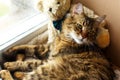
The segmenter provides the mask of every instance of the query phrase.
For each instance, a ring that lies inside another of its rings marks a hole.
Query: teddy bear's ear
[[[43,12],[43,0],[39,0],[38,4],[37,5],[38,10],[39,8],[39,11]]]
[[[72,13],[75,14],[79,14],[83,13],[83,5],[80,3],[78,3],[74,5],[73,8]]]

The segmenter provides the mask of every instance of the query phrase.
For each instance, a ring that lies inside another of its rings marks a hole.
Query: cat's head
[[[58,20],[62,18],[64,18],[62,17],[66,14],[70,7],[71,0],[39,0],[38,5],[39,10],[48,14],[52,20]]]
[[[71,9],[71,13],[69,14],[72,14],[68,16],[63,23],[62,30],[62,31],[66,37],[73,39],[76,43],[80,44],[85,43],[89,43],[87,42],[93,43],[95,40],[97,35],[98,29],[102,21],[104,20],[105,16],[103,16],[95,18],[91,18],[87,17],[84,13],[82,4],[78,3],[74,5],[73,5]]]

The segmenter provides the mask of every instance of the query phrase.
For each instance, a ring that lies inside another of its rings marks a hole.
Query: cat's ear
[[[106,19],[105,21],[106,15],[102,15],[104,16],[97,17],[96,19],[96,23],[100,29],[100,27],[105,27],[106,23]]]
[[[102,15],[104,16],[97,17],[96,20],[98,23],[102,23],[102,21],[104,21],[106,17],[106,15]]]
[[[83,5],[80,3],[78,3],[73,6],[72,14],[79,14],[83,13]]]

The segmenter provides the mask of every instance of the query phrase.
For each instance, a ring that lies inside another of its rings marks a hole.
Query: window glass
[[[8,14],[9,10],[9,6],[7,5],[10,5],[10,1],[6,0],[0,0],[0,17],[5,15]]]
[[[34,4],[36,0],[0,0],[0,38],[1,36],[0,43],[0,50],[8,46],[9,46],[18,40],[23,38],[28,35],[40,28],[44,25],[47,24],[48,19],[45,14],[40,13],[36,8],[35,10]]]

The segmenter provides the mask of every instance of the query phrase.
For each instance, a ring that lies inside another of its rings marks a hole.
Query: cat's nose
[[[87,37],[87,32],[82,32],[82,37],[85,38]]]
[[[49,11],[52,12],[52,8],[49,8]]]

